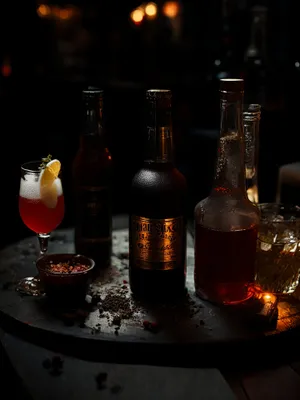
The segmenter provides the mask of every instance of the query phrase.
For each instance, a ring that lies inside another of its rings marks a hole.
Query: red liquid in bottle
[[[250,288],[254,280],[255,268],[255,257],[257,234],[257,226],[255,225],[247,229],[234,231],[220,231],[207,228],[199,224],[196,224],[195,241],[195,288],[198,295],[204,299],[221,304],[232,304],[243,301],[250,297]]]

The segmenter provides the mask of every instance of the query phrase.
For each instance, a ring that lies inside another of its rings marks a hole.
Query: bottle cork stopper
[[[236,92],[234,93],[240,92],[244,92],[244,80],[242,79],[227,78],[225,79],[220,79],[220,91],[224,93],[229,93]]]

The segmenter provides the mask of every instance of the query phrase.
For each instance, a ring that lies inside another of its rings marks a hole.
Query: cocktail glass
[[[53,175],[53,179],[51,179],[51,170],[50,170],[44,183],[41,180],[42,170],[41,165],[41,161],[32,161],[26,163],[21,166],[21,177],[19,193],[19,211],[21,218],[26,226],[31,230],[36,233],[39,241],[40,249],[40,257],[47,252],[50,233],[58,227],[62,221],[64,216],[64,198],[61,180],[59,176]],[[17,285],[16,290],[24,294],[36,296],[41,294],[42,289],[39,276],[33,277],[26,277],[20,280]]]
[[[280,204],[274,203],[263,203],[258,205],[261,213],[257,244],[256,265],[256,282],[263,290],[277,295],[293,293],[299,284],[300,266],[300,207],[295,205]]]

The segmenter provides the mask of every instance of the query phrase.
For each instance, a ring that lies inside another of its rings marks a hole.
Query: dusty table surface
[[[234,400],[235,396],[223,377],[217,369],[184,368],[92,362],[56,353],[24,341],[9,334],[3,334],[1,341],[4,349],[19,381],[19,397],[21,392],[34,400],[59,400],[67,399],[78,400],[87,399],[91,400],[96,399],[111,400],[115,399],[126,400],[185,400],[187,396],[191,398],[195,397],[207,400]]]
[[[58,400],[67,398],[78,399],[88,398],[92,400],[98,398],[111,400],[115,399],[176,400],[184,400],[188,397],[209,400],[281,400],[285,399],[296,400],[300,399],[300,362],[282,365],[274,365],[260,369],[259,358],[256,354],[257,365],[256,369],[242,369],[237,365],[233,366],[228,359],[228,369],[218,370],[214,368],[180,368],[140,365],[133,365],[86,361],[41,347],[27,342],[19,338],[4,332],[0,329],[0,353],[1,357],[0,370],[2,378],[1,385],[2,390],[8,389],[12,397],[24,400]],[[254,356],[248,353],[248,357]]]
[[[27,340],[31,340],[36,344],[63,348],[69,354],[96,360],[100,353],[102,361],[129,362],[140,363],[147,358],[149,364],[185,366],[207,366],[222,367],[229,357],[241,365],[256,361],[244,357],[244,352],[252,353],[257,351],[258,346],[264,346],[265,359],[277,358],[281,355],[285,356],[298,340],[296,330],[300,323],[299,302],[287,298],[279,304],[279,315],[277,326],[271,329],[254,329],[235,315],[201,300],[194,295],[193,280],[194,254],[192,238],[188,236],[187,259],[187,286],[188,292],[185,302],[178,305],[162,305],[158,306],[136,303],[131,299],[128,282],[128,243],[127,216],[114,217],[113,252],[111,267],[93,284],[85,306],[76,310],[53,309],[44,298],[22,297],[15,291],[15,282],[22,277],[36,274],[35,262],[38,252],[38,243],[36,237],[29,237],[0,251],[0,322],[7,331],[16,332]],[[49,252],[65,252],[70,253],[74,251],[73,231],[69,229],[53,232],[49,246]],[[155,329],[145,329],[145,321],[154,323]],[[113,305],[105,300],[109,297],[113,298]],[[285,351],[274,352],[274,346]],[[123,310],[120,315],[119,307],[120,303]]]

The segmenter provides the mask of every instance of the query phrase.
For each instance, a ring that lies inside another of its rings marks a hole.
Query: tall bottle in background
[[[195,285],[196,293],[202,298],[218,304],[233,304],[244,301],[249,297],[251,292],[250,288],[254,281],[257,231],[259,217],[257,208],[248,200],[245,187],[244,143],[243,128],[243,91],[244,83],[242,79],[222,79],[220,88],[221,104],[221,124],[215,175],[212,191],[208,197],[198,203],[195,208]]]
[[[72,172],[75,201],[75,244],[76,252],[86,255],[94,259],[96,263],[96,270],[107,266],[110,262],[112,247],[112,218],[111,195],[112,163],[112,159],[109,151],[106,146],[104,129],[103,124],[103,91],[96,88],[89,88],[83,91],[83,124],[80,139],[80,145],[74,160]]]
[[[226,78],[232,75],[238,64],[236,51],[237,49],[236,36],[234,30],[236,28],[235,9],[236,3],[231,0],[221,0],[218,4],[220,7],[220,20],[218,26],[215,31],[217,34],[216,51],[213,58],[213,64],[210,69],[209,74],[209,80],[213,80],[217,85],[218,79]]]
[[[266,97],[266,88],[267,66],[267,15],[268,9],[263,6],[256,6],[251,9],[252,14],[252,18],[250,36],[250,41],[245,53],[244,59],[245,65],[245,71],[244,78],[247,85],[246,90],[246,104],[254,103],[258,103],[265,107]]]
[[[250,104],[247,108],[243,113],[244,128],[245,144],[245,164],[246,184],[246,188],[248,199],[252,202],[257,204],[259,203],[258,182],[258,172],[259,150],[259,134],[261,111],[261,106],[258,104]]]
[[[147,141],[147,150],[143,165],[133,178],[131,187],[130,220],[129,242],[130,246],[129,261],[129,273],[131,290],[137,297],[158,300],[180,297],[184,293],[186,268],[186,200],[187,190],[186,179],[174,165],[173,160],[173,151],[171,113],[171,90],[148,90],[146,94],[148,108]]]

